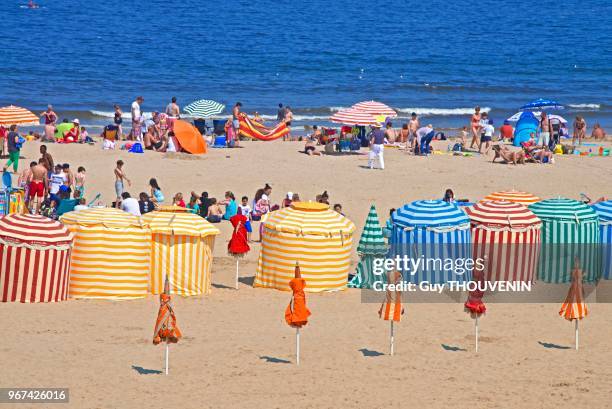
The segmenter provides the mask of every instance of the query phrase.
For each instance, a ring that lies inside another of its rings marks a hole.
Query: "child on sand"
[[[180,192],[176,194],[173,199],[173,205],[185,208],[186,207],[185,203],[183,199],[183,196],[181,192]]]
[[[211,204],[208,209],[208,211],[207,220],[212,223],[220,223],[222,219],[223,213],[223,212],[220,206],[215,198],[211,198]]]
[[[244,195],[241,199],[241,205],[238,206],[238,209],[239,213],[250,219],[252,209],[251,208],[248,204],[248,197]]]
[[[156,206],[161,204],[163,203],[165,199],[160,187],[156,179],[155,178],[151,178],[149,182],[149,183],[151,190],[151,201],[156,204]]]
[[[131,181],[127,177],[123,169],[124,162],[121,160],[116,161],[116,168],[114,169],[115,179],[115,186],[116,198],[115,207],[119,208],[122,198],[122,194],[124,191],[124,179],[128,184],[128,186],[131,186]]]
[[[77,199],[83,198],[85,194],[85,185],[86,171],[84,167],[80,166],[77,170],[77,174],[75,177],[75,185],[74,198]]]

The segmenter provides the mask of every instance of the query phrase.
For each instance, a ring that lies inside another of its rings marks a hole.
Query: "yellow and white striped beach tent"
[[[350,262],[350,256],[355,225],[349,219],[330,209],[327,204],[308,202],[295,202],[290,207],[269,213],[263,220],[262,245],[258,263],[254,286],[290,291],[289,282],[294,276],[295,262],[299,261],[302,278],[306,280],[305,291],[314,292],[341,290],[346,288]]]
[[[71,265],[69,295],[73,298],[127,299],[146,297],[149,279],[150,245],[150,232],[142,227],[138,218],[121,210],[112,208],[92,208],[84,210],[70,212],[63,215],[60,220],[69,230],[75,234],[73,250],[71,256]]]
[[[145,214],[141,220],[152,236],[151,245],[150,281],[149,291],[155,295],[163,292],[164,277],[168,276],[171,288],[171,293],[186,296],[190,296],[211,293],[211,271],[215,236],[221,232],[202,217],[187,212],[183,207],[162,206],[158,211]]]

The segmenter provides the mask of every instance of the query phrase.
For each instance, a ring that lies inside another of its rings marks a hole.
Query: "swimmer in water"
[[[28,5],[27,7],[31,9],[38,9],[39,7],[40,6],[33,1],[34,0],[29,0]]]

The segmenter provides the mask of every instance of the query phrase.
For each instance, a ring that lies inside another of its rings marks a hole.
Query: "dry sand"
[[[482,321],[480,353],[473,352],[473,323],[460,304],[408,304],[403,321],[396,326],[396,356],[388,356],[388,323],[377,319],[378,304],[361,304],[359,290],[307,296],[312,318],[302,333],[302,364],[294,366],[294,332],[285,324],[282,316],[290,295],[279,291],[251,288],[259,247],[256,243],[241,267],[242,280],[239,291],[232,289],[235,262],[224,253],[231,229],[225,223],[215,246],[212,295],[175,300],[175,307],[185,338],[171,349],[171,375],[167,377],[151,372],[163,370],[163,347],[151,345],[153,326],[159,304],[156,297],[124,302],[73,300],[57,304],[1,304],[0,317],[5,332],[0,345],[2,366],[0,387],[70,387],[70,404],[56,407],[113,408],[175,407],[180,408],[329,408],[333,407],[510,408],[610,407],[612,380],[612,304],[591,304],[589,317],[581,323],[581,350],[573,348],[573,325],[557,316],[560,304],[492,304]],[[99,146],[49,145],[55,160],[88,168],[87,196],[99,191],[108,204],[114,197],[112,169],[117,158],[125,160],[125,171],[132,180],[132,196],[146,190],[149,177],[157,177],[168,200],[175,192],[206,191],[219,198],[226,189],[251,198],[257,188],[268,182],[273,186],[272,201],[279,202],[287,191],[298,192],[302,199],[311,199],[326,189],[334,203],[342,203],[346,213],[360,228],[373,201],[383,222],[389,209],[415,199],[439,198],[447,187],[453,188],[458,198],[478,199],[493,191],[513,188],[528,191],[545,198],[560,195],[577,199],[581,191],[594,197],[612,194],[611,159],[558,156],[556,165],[493,165],[483,157],[466,158],[437,155],[427,158],[411,157],[392,149],[385,150],[387,170],[366,170],[367,156],[308,157],[300,153],[302,143],[244,142],[244,149],[212,150],[203,157],[101,151]],[[24,164],[37,157],[38,143],[26,144]]]

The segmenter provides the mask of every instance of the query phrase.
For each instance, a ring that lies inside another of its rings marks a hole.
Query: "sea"
[[[583,115],[590,126],[596,122],[612,128],[612,0],[471,1],[455,0],[399,1],[245,0],[150,0],[139,2],[120,0],[38,0],[39,9],[28,8],[26,0],[1,0],[0,5],[0,106],[15,104],[39,112],[51,103],[61,118],[79,118],[83,124],[99,127],[111,121],[113,103],[127,111],[137,94],[144,96],[143,111],[162,110],[174,95],[181,106],[198,99],[211,99],[227,104],[227,111],[239,100],[248,114],[257,111],[273,121],[279,102],[292,107],[296,125],[328,125],[330,114],[364,100],[377,100],[392,106],[399,114],[397,126],[406,121],[412,111],[437,127],[456,128],[467,124],[475,105],[482,106],[498,124],[518,111],[520,106],[537,98],[554,99],[566,107],[557,112],[571,122],[576,115]]]

